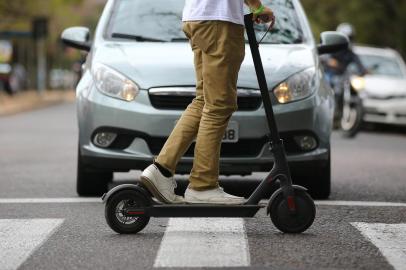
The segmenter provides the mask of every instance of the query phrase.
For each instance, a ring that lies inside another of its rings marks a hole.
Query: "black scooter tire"
[[[117,206],[122,202],[130,201],[138,207],[149,206],[149,200],[145,196],[145,195],[135,190],[123,190],[112,195],[106,203],[105,210],[105,215],[106,221],[110,228],[114,231],[120,234],[135,234],[139,232],[145,228],[149,221],[151,217],[145,216],[138,217],[130,224],[126,224],[122,222],[116,214],[117,210]]]
[[[273,223],[277,229],[284,233],[288,233],[295,234],[301,233],[307,230],[313,223],[315,219],[316,214],[316,210],[315,205],[313,200],[307,192],[303,190],[295,189],[295,196],[294,194],[296,209],[295,213],[291,213],[288,207],[287,201],[282,191],[270,202],[270,216]]]

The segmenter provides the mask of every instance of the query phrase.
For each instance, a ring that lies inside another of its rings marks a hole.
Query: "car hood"
[[[400,79],[386,76],[370,75],[365,75],[365,92],[369,95],[382,98],[388,97],[405,96],[406,94],[406,79]]]
[[[195,85],[195,77],[193,61],[193,53],[188,42],[172,43],[130,42],[121,42],[119,43],[107,43],[95,49],[94,53],[93,62],[99,62],[109,66],[125,75],[129,78],[134,81],[143,89],[148,89],[153,87],[176,86],[191,86]],[[315,56],[310,46],[306,45],[275,45],[263,44],[260,48],[263,63],[268,82],[268,87],[271,88],[295,73],[307,68],[315,65]],[[252,57],[248,46],[246,46],[246,57],[240,69],[238,87],[254,88],[258,88]]]

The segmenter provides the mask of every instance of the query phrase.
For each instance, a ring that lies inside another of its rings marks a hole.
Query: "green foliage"
[[[75,51],[70,51],[64,54],[59,39],[61,32],[67,27],[80,25],[87,26],[94,29],[103,6],[92,0],[0,0],[0,31],[31,31],[31,24],[33,19],[37,17],[46,17],[49,23],[48,28],[49,36],[47,40],[47,52],[49,60],[49,65],[56,66],[62,65],[69,66],[72,61],[79,58],[79,52]],[[25,43],[27,41],[21,40],[15,40],[15,44]]]
[[[406,56],[406,19],[406,0],[302,0],[303,5],[311,22],[312,27],[316,37],[323,31],[330,30],[334,30],[339,23],[344,22],[348,22],[354,25],[357,31],[356,42],[366,44],[383,47],[391,47],[396,49]]]
[[[70,7],[81,4],[82,0],[11,0],[0,0],[0,16],[2,19],[0,22],[1,29],[6,29],[11,28],[14,30],[17,28],[24,28],[24,26],[28,25],[33,17],[42,16],[47,17],[56,22],[63,20],[68,14],[62,15],[61,11]],[[69,19],[74,20],[75,15]]]

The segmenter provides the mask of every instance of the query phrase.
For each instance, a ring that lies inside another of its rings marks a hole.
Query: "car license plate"
[[[228,124],[226,131],[222,139],[222,142],[225,143],[234,143],[238,142],[239,138],[239,126],[237,121],[230,121]],[[175,121],[175,126],[177,122],[178,121]]]
[[[227,128],[222,140],[222,142],[227,143],[234,143],[238,142],[239,138],[239,129],[238,122],[234,121],[230,121]]]

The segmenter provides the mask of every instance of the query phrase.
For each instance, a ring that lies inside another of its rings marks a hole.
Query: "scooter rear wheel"
[[[107,223],[111,229],[120,234],[135,234],[145,228],[151,218],[147,216],[141,216],[135,217],[126,215],[126,210],[131,207],[144,207],[149,205],[149,200],[144,197],[146,196],[135,190],[123,190],[118,192],[111,197],[106,204],[105,211],[105,216]]]
[[[285,233],[301,233],[307,230],[312,224],[315,218],[316,212],[315,204],[313,200],[308,193],[303,190],[295,189],[294,192],[295,207],[295,211],[293,212],[289,209],[287,201],[282,191],[270,202],[270,216],[272,221],[276,228]]]

